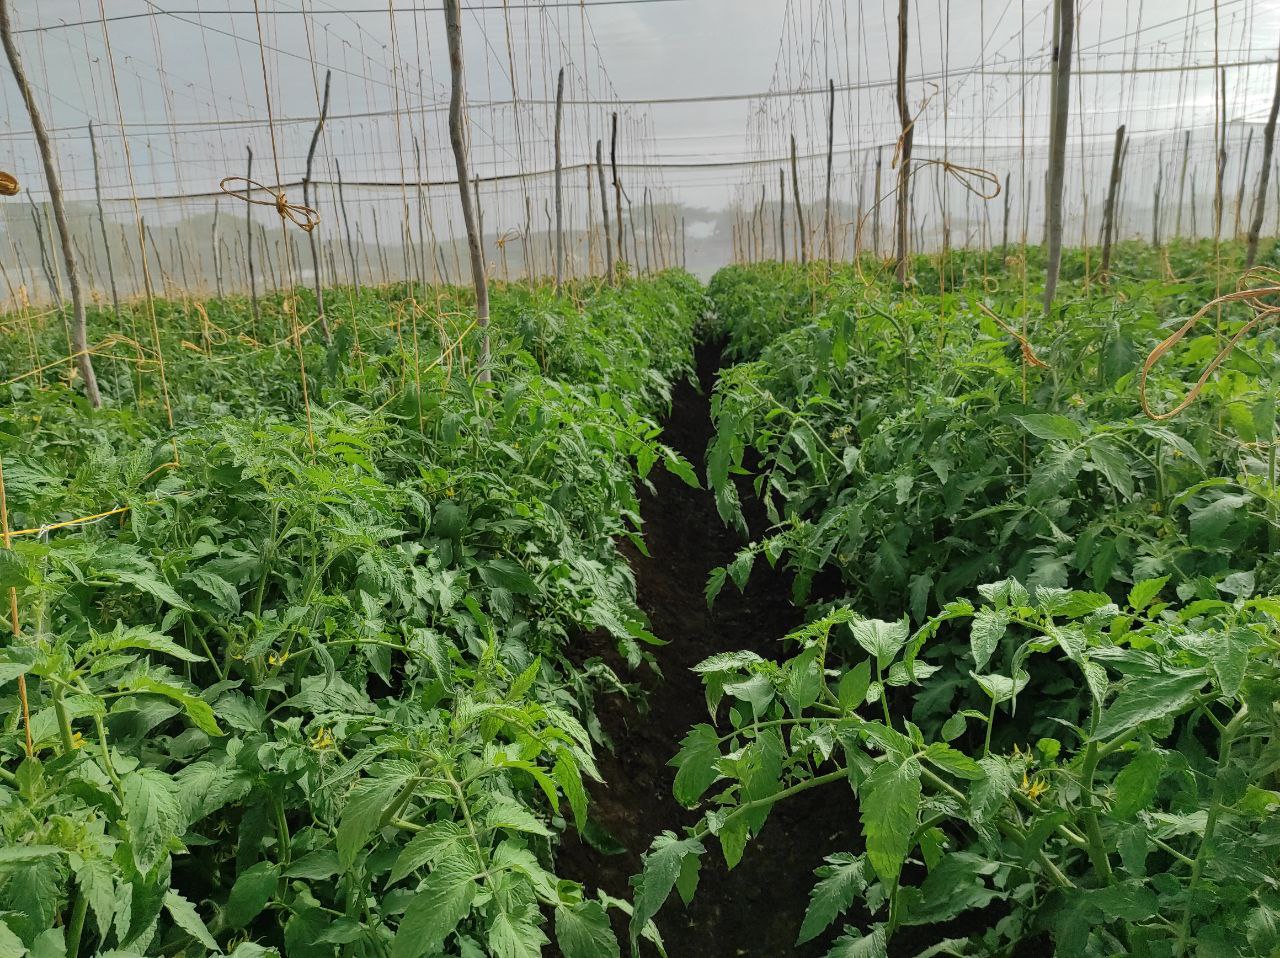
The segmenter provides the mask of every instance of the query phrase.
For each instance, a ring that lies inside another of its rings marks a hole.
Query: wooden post
[[[1237,192],[1234,214],[1233,239],[1238,239],[1241,232],[1241,225],[1243,201],[1251,155],[1254,130],[1251,126],[1246,142],[1246,147],[1242,163],[1240,180]]]
[[[799,187],[798,174],[797,146],[794,134],[791,134],[790,140],[791,150],[791,166],[793,193],[796,210],[796,216],[798,231],[798,251],[801,264],[805,265],[808,261],[808,242]]]
[[[1225,202],[1224,191],[1224,182],[1227,159],[1226,140],[1226,91],[1225,68],[1220,68],[1218,88],[1218,113],[1215,119],[1215,127],[1218,143],[1217,160],[1215,174],[1214,213],[1214,234],[1215,248],[1221,239],[1221,229]]]
[[[215,196],[215,206],[213,220],[211,226],[211,234],[212,254],[216,296],[220,299],[224,296],[222,277],[222,269],[221,252],[218,231],[218,222],[220,214],[220,201]]]
[[[304,206],[312,206],[310,190],[314,157],[327,115],[329,104],[331,70],[326,70],[322,101],[319,117],[311,139],[307,155],[305,171],[302,181]],[[331,331],[325,314],[320,260],[314,230],[308,230],[307,236],[313,267],[318,319],[326,342],[332,342]]]
[[[564,70],[562,66],[558,72],[554,126],[554,154],[555,170],[554,174],[556,247],[555,256],[555,270],[554,287],[556,294],[560,296],[564,273],[564,261],[565,257],[563,227],[562,164],[562,120],[564,89]]]
[[[526,192],[525,199],[526,218],[523,244],[524,248],[525,270],[527,279],[532,283],[537,275],[536,252],[532,242],[531,230],[532,224],[532,204],[530,195]]]
[[[470,195],[467,151],[462,122],[464,89],[460,5],[460,0],[443,0],[451,77],[451,91],[449,111],[449,131],[457,172],[457,181],[465,226],[467,233],[473,282],[475,287],[477,324],[481,331],[481,341],[479,361],[479,378],[482,383],[491,381],[489,338],[488,328],[489,310],[487,280],[476,215]]]
[[[59,279],[55,274],[54,267],[46,243],[44,224],[28,189],[26,192],[39,249],[42,268],[55,306],[60,312],[63,308]]]
[[[687,235],[685,225],[685,217],[681,214],[680,221],[680,232],[679,236],[680,244],[680,267],[687,270]]]
[[[1152,223],[1152,246],[1160,247],[1161,201],[1163,186],[1164,165],[1163,160],[1163,149],[1162,144],[1158,152],[1157,175],[1154,187],[1153,218]]]
[[[345,204],[345,196],[339,159],[335,155],[334,160],[337,179],[337,186],[340,208],[342,216],[351,271],[350,279],[357,295],[360,295],[360,287],[359,264],[355,245],[352,236],[350,219]]]
[[[1175,236],[1182,237],[1182,223],[1189,154],[1191,131],[1185,130],[1184,137],[1183,155],[1180,174],[1177,207],[1175,222]]]
[[[1063,195],[1072,52],[1075,24],[1075,0],[1055,0],[1059,40],[1054,52],[1054,71],[1055,85],[1051,111],[1049,174],[1049,186],[1047,200],[1047,224],[1048,228],[1044,310],[1047,315],[1053,303],[1061,267],[1063,220]]]
[[[1103,232],[1102,255],[1100,269],[1100,279],[1106,283],[1109,274],[1114,232],[1114,222],[1116,201],[1121,177],[1122,163],[1126,132],[1125,124],[1116,129],[1112,162],[1103,218]]]
[[[611,285],[617,281],[614,270],[614,257],[609,216],[608,199],[603,162],[602,141],[598,139],[596,145],[596,161],[601,199],[601,208],[604,230],[603,236],[606,259],[606,275]]]
[[[1275,89],[1267,122],[1264,128],[1262,170],[1247,241],[1246,270],[1251,269],[1256,261],[1260,235],[1265,215],[1267,193],[1272,164],[1277,119],[1280,114],[1280,63],[1278,63]]]
[[[827,146],[826,183],[824,221],[825,258],[829,265],[834,259],[832,209],[834,133],[835,89],[833,79],[829,79],[828,141]]]
[[[255,338],[261,339],[258,327],[259,323],[259,314],[256,283],[256,276],[253,258],[252,204],[246,202],[246,219],[245,223],[246,241],[246,259],[251,301],[251,316],[255,331]],[[246,180],[252,180],[252,173],[253,153],[251,147],[247,146],[247,161]],[[246,182],[246,197],[250,188]]]
[[[1009,228],[1011,204],[1010,190],[1011,174],[1007,172],[1004,185],[1002,235],[1002,249],[1007,251],[1009,240]]]
[[[620,268],[625,266],[627,261],[624,237],[624,227],[622,211],[622,188],[618,174],[617,161],[618,129],[618,115],[614,111],[611,122],[611,148],[610,157],[612,178],[615,194],[615,209],[617,213],[617,261]]]
[[[784,265],[787,261],[786,244],[786,197],[785,172],[779,168],[779,190],[780,202],[778,227],[780,260]]]
[[[653,268],[653,257],[651,252],[653,244],[653,227],[651,215],[650,196],[649,189],[646,185],[642,197],[643,231],[645,239],[644,250],[645,273],[652,276]]]
[[[107,271],[114,313],[118,322],[120,315],[118,290],[114,272],[112,255],[106,229],[103,203],[102,199],[99,158],[97,153],[93,122],[91,120],[88,126],[93,163],[95,195],[100,229],[105,251]]]
[[[881,220],[882,160],[883,147],[877,147],[875,167],[874,192],[874,202],[872,216],[872,247],[873,255],[878,258],[880,253]]]
[[[908,240],[910,167],[914,132],[907,98],[906,87],[908,47],[908,22],[909,0],[899,0],[898,23],[898,59],[896,75],[897,105],[901,124],[895,229],[896,240],[895,251],[896,262],[895,273],[898,283],[905,283],[908,275],[909,244]]]
[[[93,408],[101,407],[101,397],[88,346],[86,315],[78,268],[51,145],[43,120],[31,90],[12,32],[8,0],[0,0],[0,36],[16,83],[24,99],[44,168],[46,181],[68,277],[72,302],[72,346],[76,356],[76,364],[84,384],[86,397]]]

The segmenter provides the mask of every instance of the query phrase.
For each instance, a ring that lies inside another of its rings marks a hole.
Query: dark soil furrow
[[[758,574],[743,595],[728,584],[709,611],[702,592],[710,570],[729,561],[741,544],[736,533],[721,522],[710,491],[692,489],[666,472],[654,470],[654,492],[643,495],[642,507],[648,558],[628,548],[641,606],[651,618],[653,632],[668,643],[656,652],[665,677],[649,679],[646,700],[635,704],[614,696],[600,700],[600,721],[615,745],[599,762],[606,784],[592,788],[591,816],[628,850],[623,854],[605,855],[569,834],[560,850],[559,871],[618,897],[630,898],[629,878],[640,870],[642,853],[657,834],[696,821],[696,813],[681,808],[671,795],[674,770],[667,765],[691,725],[708,720],[701,682],[689,669],[715,652],[746,648],[771,658],[782,650],[778,639],[801,622],[802,612],[790,603],[786,576]],[[819,790],[802,794],[776,809],[759,838],[750,842],[740,865],[728,872],[716,843],[710,840],[695,901],[685,908],[675,893],[657,919],[670,957],[822,955],[826,947],[794,945],[812,884],[812,871],[831,850],[856,847],[856,812],[847,790]],[[698,350],[698,375],[706,393],[684,383],[678,388],[663,438],[691,461],[702,475],[706,449],[712,435],[708,396],[721,361],[719,345],[707,344]]]

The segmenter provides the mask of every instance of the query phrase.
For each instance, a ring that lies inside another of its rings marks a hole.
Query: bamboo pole
[[[1047,243],[1046,274],[1043,305],[1046,315],[1053,304],[1060,272],[1062,249],[1063,215],[1063,193],[1070,93],[1071,62],[1075,25],[1075,0],[1055,0],[1059,39],[1054,51],[1054,81],[1050,136],[1049,185],[1047,200]]]
[[[610,159],[612,178],[615,194],[615,209],[617,213],[617,261],[620,269],[625,268],[627,260],[624,236],[624,227],[622,211],[622,203],[623,193],[617,166],[618,126],[618,115],[614,111],[611,122],[611,144]]]
[[[101,188],[100,167],[94,131],[94,125],[91,120],[88,126],[94,173],[95,198],[97,207],[99,225],[104,247],[109,285],[112,299],[113,310],[118,322],[120,315],[118,289],[114,272],[113,259],[107,234]]]
[[[607,192],[603,161],[602,142],[599,138],[596,144],[596,161],[601,199],[601,210],[604,232],[604,244],[606,259],[606,274],[608,281],[612,284],[616,282],[614,267],[614,255],[612,243]]]
[[[310,190],[314,157],[327,116],[330,97],[331,70],[326,70],[320,113],[309,145],[302,185],[304,206],[311,206]],[[307,237],[313,265],[317,315],[326,342],[332,342],[331,332],[325,312],[321,271],[321,264],[314,229],[307,231]]]
[[[253,253],[252,204],[246,203],[245,233],[246,237],[246,265],[250,291],[251,309],[251,316],[256,338],[261,339],[259,327],[260,318],[259,313],[255,269],[253,259]],[[246,180],[252,180],[253,151],[251,147],[247,145],[247,159]],[[246,183],[246,195],[249,188]]]
[[[791,152],[791,167],[793,194],[796,210],[796,217],[798,233],[798,252],[801,264],[806,265],[808,261],[808,239],[804,219],[798,177],[797,145],[794,134],[791,134],[790,140]]]
[[[345,203],[345,196],[340,163],[336,155],[334,159],[340,210],[343,221],[351,272],[350,279],[357,295],[360,295],[360,287],[359,264],[355,245],[353,240],[350,220]]]
[[[779,191],[780,199],[778,232],[779,240],[780,261],[785,264],[787,260],[786,245],[786,195],[785,172],[779,168]]]
[[[1103,218],[1103,231],[1102,254],[1100,268],[1100,280],[1106,282],[1109,275],[1114,234],[1115,209],[1122,169],[1122,160],[1125,146],[1126,128],[1124,124],[1116,129],[1112,161]]]
[[[32,92],[13,36],[8,0],[0,0],[0,36],[16,83],[25,103],[42,161],[69,282],[72,304],[72,343],[76,356],[76,364],[84,384],[86,397],[93,408],[101,407],[101,397],[88,346],[86,315],[79,273],[64,205],[61,187],[48,134]]]
[[[828,111],[827,142],[826,182],[824,218],[825,258],[829,265],[834,259],[834,248],[832,214],[834,135],[835,91],[834,80],[829,78],[829,107]],[[827,275],[830,276],[830,268]]]
[[[1187,129],[1184,133],[1183,156],[1181,166],[1176,214],[1175,219],[1175,233],[1178,237],[1182,237],[1182,225],[1186,182],[1189,158],[1191,131]]]
[[[1234,214],[1233,239],[1240,238],[1244,196],[1247,180],[1247,175],[1249,167],[1254,133],[1254,128],[1250,128],[1246,142],[1246,146],[1242,164],[1239,185],[1237,192]]]
[[[564,67],[558,71],[554,125],[554,161],[555,165],[554,178],[555,220],[555,266],[554,289],[557,296],[561,295],[564,275],[564,266],[565,254],[563,228],[563,201],[562,178],[563,173],[562,150],[562,121],[564,90]]]
[[[1280,62],[1278,62],[1275,88],[1267,121],[1263,135],[1263,146],[1262,169],[1247,242],[1246,269],[1251,269],[1256,261],[1260,235],[1265,215],[1267,193],[1272,165],[1277,119],[1280,114]]]
[[[914,132],[907,99],[906,86],[908,47],[908,22],[909,0],[899,0],[898,23],[898,58],[896,76],[896,94],[901,129],[899,146],[895,232],[896,238],[895,253],[896,261],[895,274],[899,283],[905,283],[908,275],[909,246],[908,242],[910,165]]]
[[[460,7],[460,0],[443,0],[451,77],[451,91],[449,111],[449,130],[457,172],[457,179],[464,223],[466,228],[473,281],[475,289],[477,326],[482,330],[479,361],[479,380],[488,383],[491,379],[488,324],[489,320],[488,287],[477,219],[468,186],[469,182],[467,149],[463,128],[463,110],[464,88]]]

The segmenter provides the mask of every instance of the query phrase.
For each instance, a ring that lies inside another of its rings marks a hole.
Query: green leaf
[[[1046,441],[1079,442],[1084,436],[1075,422],[1060,415],[1043,413],[1014,417],[1029,433],[1036,437]]]
[[[985,777],[985,772],[978,762],[956,749],[943,743],[937,742],[931,744],[925,749],[923,756],[926,760],[955,776],[971,781],[976,781]]]
[[[236,615],[241,611],[241,605],[239,591],[233,584],[211,570],[206,568],[200,568],[190,574],[190,581],[213,598],[219,607],[229,614]]]
[[[363,779],[355,785],[341,814],[336,836],[336,845],[341,869],[345,871],[351,867],[363,847],[377,829],[382,815],[397,793],[408,780],[408,776],[392,775],[378,778]]]
[[[669,764],[677,768],[673,789],[674,796],[684,807],[692,807],[720,775],[716,765],[721,757],[719,737],[712,726],[704,723],[694,726],[682,741],[680,750]]]
[[[185,611],[191,611],[191,607],[170,585],[155,574],[122,569],[112,569],[108,574],[113,575],[120,581],[133,586],[140,591],[153,596],[173,607]]]
[[[701,856],[706,848],[695,838],[680,839],[670,831],[665,831],[654,840],[649,851],[645,856],[641,873],[631,879],[635,891],[630,933],[633,945],[641,932],[665,902],[681,873],[683,860],[690,855]]]
[[[999,610],[984,606],[977,611],[971,623],[970,632],[970,646],[976,669],[982,669],[987,664],[1006,631],[1009,620],[1008,610]]]
[[[847,853],[840,853],[826,858],[827,864],[816,870],[821,879],[812,890],[810,899],[796,943],[800,945],[813,939],[826,930],[837,917],[851,906],[855,898],[867,888],[866,865],[865,858]]]
[[[1137,583],[1130,591],[1128,597],[1128,604],[1137,611],[1143,611],[1155,598],[1168,581],[1170,577],[1166,575],[1159,578],[1147,579]]]
[[[1150,676],[1132,679],[1125,684],[1116,698],[1102,715],[1091,738],[1097,740],[1110,737],[1143,723],[1179,713],[1193,701],[1207,680],[1205,674],[1197,672]]]
[[[673,449],[665,445],[660,445],[666,470],[680,479],[688,486],[695,489],[702,489],[701,484],[691,465],[686,459]]]
[[[834,944],[832,948],[827,954],[826,958],[887,958],[888,954],[886,934],[882,925],[876,925],[869,934],[864,936],[860,931],[849,929]]]
[[[427,825],[410,840],[401,851],[387,880],[389,884],[393,884],[423,866],[462,849],[465,830],[461,825],[451,821],[438,821]]]
[[[843,712],[854,711],[865,704],[866,697],[870,684],[871,663],[869,659],[865,659],[857,665],[842,675],[837,689],[837,699]]]
[[[1155,796],[1163,767],[1163,757],[1154,749],[1144,749],[1137,753],[1116,777],[1113,784],[1114,796],[1111,811],[1112,816],[1120,820],[1130,820],[1140,811],[1146,808]]]
[[[539,927],[528,920],[512,916],[509,912],[501,911],[488,929],[488,944],[494,958],[539,958],[542,954],[542,946],[549,942]]]
[[[164,895],[164,904],[175,924],[199,943],[210,950],[220,954],[221,950],[191,902],[171,888]]]
[[[515,594],[528,596],[537,595],[539,591],[537,584],[520,564],[508,558],[499,557],[477,567],[481,577],[491,587],[504,588]]]
[[[223,913],[223,919],[229,928],[244,928],[263,910],[275,891],[279,877],[279,864],[264,861],[257,863],[240,873],[230,891]]]
[[[62,851],[58,846],[48,845],[7,845],[0,847],[0,866],[7,866],[59,855]]]
[[[560,788],[569,804],[576,828],[580,832],[584,829],[587,817],[588,796],[583,784],[581,773],[576,760],[567,749],[562,749],[557,752],[553,772],[553,778]]]
[[[920,767],[917,761],[909,759],[898,766],[887,760],[878,765],[859,788],[860,810],[867,857],[882,882],[891,887],[895,886],[903,864],[911,848],[921,800]]]
[[[21,940],[9,927],[4,920],[0,917],[0,958],[21,958],[28,954],[28,950]]]
[[[855,639],[862,648],[875,657],[881,669],[885,669],[907,642],[909,635],[909,624],[906,618],[898,621],[890,622],[874,619],[860,619],[849,623],[849,627]]]
[[[171,777],[156,769],[143,766],[124,776],[124,809],[127,829],[135,865],[139,873],[146,875],[167,855],[170,841],[176,838],[185,826],[179,802],[177,786]]]
[[[492,804],[485,815],[484,826],[490,830],[499,829],[548,837],[552,835],[552,831],[526,808],[513,799],[500,795],[494,795],[491,800]]]
[[[1014,677],[997,674],[980,675],[972,671],[969,673],[988,696],[997,704],[1012,700],[1029,683],[1029,674],[1019,669]]]
[[[1122,499],[1131,499],[1134,495],[1133,472],[1131,466],[1119,444],[1107,437],[1099,437],[1092,440],[1089,445],[1089,454],[1092,462],[1117,492]]]
[[[555,910],[555,929],[556,939],[564,958],[620,958],[620,946],[612,930],[608,916],[604,908],[599,902],[585,901],[572,906],[558,905]]]
[[[443,859],[426,879],[417,895],[411,900],[400,922],[391,946],[391,958],[419,958],[438,949],[447,937],[467,914],[478,890],[476,864],[469,855],[455,854]]]
[[[223,734],[215,718],[213,710],[209,703],[180,687],[154,678],[147,675],[134,675],[122,684],[122,688],[138,692],[160,695],[177,703],[196,726],[210,736],[219,736]]]

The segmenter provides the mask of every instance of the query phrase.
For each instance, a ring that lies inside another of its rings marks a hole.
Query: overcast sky
[[[718,208],[777,180],[777,164],[796,135],[807,188],[818,188],[823,166],[827,80],[836,82],[837,191],[851,203],[871,189],[875,148],[887,165],[898,128],[891,81],[896,62],[896,3],[884,0],[601,0],[545,6],[522,0],[463,0],[473,162],[481,176],[549,170],[555,70],[566,66],[565,154],[578,215],[586,216],[585,169],[615,110],[622,114],[620,158],[629,167],[624,182],[652,186],[657,196]],[[108,0],[109,57],[96,0],[18,0],[11,2],[29,72],[55,137],[64,184],[72,198],[92,198],[93,170],[86,125],[97,121],[104,192],[110,197],[213,193],[221,177],[245,173],[246,146],[253,147],[255,179],[291,181],[301,176],[326,69],[332,70],[331,115],[316,162],[316,178],[374,184],[449,179],[452,169],[444,122],[448,80],[442,17],[437,2],[393,2],[395,20],[374,0],[259,0],[260,18],[252,0]],[[1030,204],[1046,130],[1050,0],[911,0],[910,96],[920,154],[973,163],[1020,182]],[[1214,95],[1214,0],[1081,0],[1071,134],[1085,192],[1094,160],[1106,164],[1115,125],[1128,123],[1138,164],[1173,171],[1183,129],[1197,130],[1191,165],[1211,163]],[[1226,67],[1228,118],[1261,122],[1269,105],[1280,36],[1280,0],[1219,0],[1217,53]],[[0,161],[39,196],[43,191],[27,119],[5,70]],[[521,217],[525,193],[546,196],[548,177],[526,182],[504,180],[486,186],[503,222]],[[355,190],[354,202],[399,202],[398,186]]]

